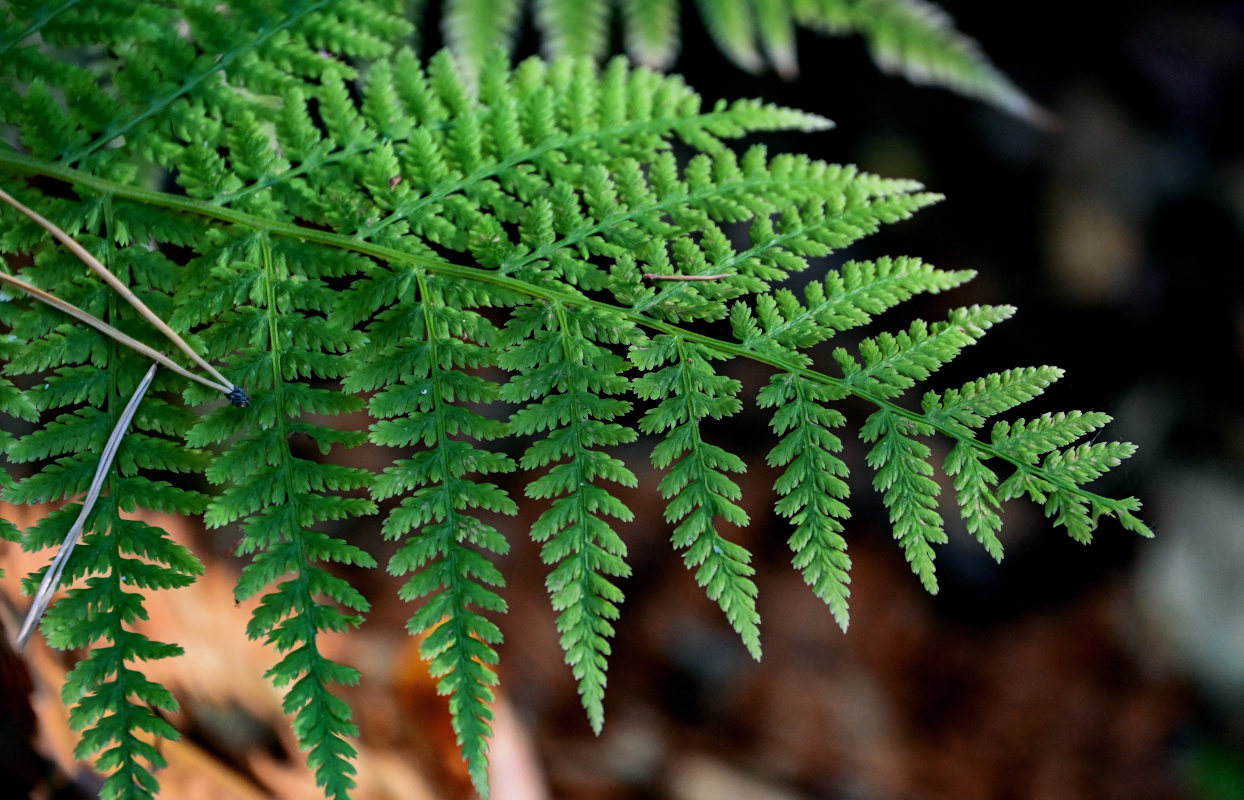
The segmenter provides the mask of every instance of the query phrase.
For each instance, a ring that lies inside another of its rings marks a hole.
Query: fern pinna
[[[174,709],[174,697],[141,675],[138,662],[179,653],[132,631],[149,591],[188,584],[202,566],[155,528],[120,515],[139,507],[204,517],[208,527],[239,526],[245,566],[236,594],[262,597],[248,630],[281,654],[271,673],[326,796],[350,794],[355,723],[332,687],[361,677],[322,653],[319,635],[359,625],[369,604],[333,567],[377,565],[336,523],[376,524],[398,547],[388,563],[412,608],[409,624],[449,700],[455,729],[476,785],[483,791],[505,580],[493,561],[519,532],[499,521],[519,507],[497,475],[523,472],[526,496],[544,508],[529,534],[542,545],[559,633],[592,727],[601,728],[608,656],[628,567],[623,527],[632,514],[615,492],[638,481],[616,450],[639,440],[650,444],[675,548],[755,656],[761,653],[750,553],[721,534],[719,523],[745,524],[736,476],[747,466],[705,427],[752,404],[772,412],[778,514],[790,519],[793,562],[844,629],[848,618],[846,417],[834,405],[851,396],[874,409],[859,431],[899,542],[921,582],[935,591],[935,548],[945,537],[934,467],[950,476],[967,529],[997,558],[1002,501],[1027,495],[1075,538],[1086,541],[1104,515],[1143,535],[1136,499],[1112,500],[1084,488],[1132,452],[1126,443],[1074,444],[1108,418],[1075,412],[985,423],[1036,396],[1062,373],[1051,367],[1012,369],[914,399],[912,391],[1012,310],[974,306],[835,348],[832,361],[814,362],[810,351],[920,293],[947,291],[972,277],[906,258],[843,263],[796,293],[781,284],[821,258],[939,199],[918,185],[732,142],[756,131],[827,129],[824,118],[746,100],[707,107],[681,80],[613,62],[486,60],[473,84],[445,53],[424,64],[399,42],[411,32],[397,2],[115,3],[10,4],[0,35],[0,173],[6,189],[71,233],[252,397],[245,409],[163,370],[139,412],[62,582],[76,587],[49,612],[42,629],[54,647],[91,648],[64,690],[84,755],[96,754],[110,797],[150,797],[161,756],[148,737],[178,735],[153,709]],[[3,478],[6,501],[25,504],[72,498],[86,486],[100,447],[147,360],[52,310],[6,293],[0,406],[31,429],[0,439],[15,470]],[[139,317],[27,219],[4,210],[3,252],[34,255],[20,273],[154,347],[166,346]],[[57,543],[77,508],[70,504],[21,534],[6,523],[2,534],[35,551]],[[754,399],[720,368],[738,357],[766,364],[773,376]],[[333,463],[336,453],[371,443],[397,453],[379,474]],[[940,466],[931,463],[930,436],[952,443]],[[169,483],[179,472],[207,479]]]

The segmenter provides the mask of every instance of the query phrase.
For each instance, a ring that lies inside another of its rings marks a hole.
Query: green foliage
[[[630,382],[622,375],[629,367],[627,360],[611,352],[607,346],[642,341],[643,337],[631,322],[615,312],[552,303],[518,310],[506,328],[512,344],[498,364],[517,375],[502,391],[503,400],[525,405],[511,417],[510,432],[524,437],[547,431],[547,437],[533,441],[521,459],[522,469],[537,470],[558,461],[551,469],[526,487],[527,496],[537,499],[557,498],[532,527],[532,538],[545,543],[541,554],[546,564],[555,565],[547,580],[567,661],[579,683],[579,691],[593,729],[599,734],[604,721],[603,702],[608,643],[623,595],[611,578],[627,577],[626,546],[606,518],[630,521],[633,513],[599,483],[610,482],[629,487],[637,486],[637,479],[624,463],[603,449],[635,441],[635,431],[613,421],[631,409],[631,403],[613,397],[630,391]]]
[[[67,585],[86,580],[48,611],[42,630],[53,647],[91,649],[68,675],[62,696],[71,709],[70,724],[82,734],[75,754],[82,759],[94,755],[99,768],[110,773],[101,792],[104,797],[151,796],[158,785],[150,770],[166,764],[150,736],[178,739],[179,734],[158,712],[176,712],[178,704],[168,690],[146,678],[134,663],[181,655],[181,646],[152,640],[127,628],[133,620],[146,618],[145,592],[188,586],[204,568],[190,552],[150,524],[120,516],[138,506],[174,514],[201,514],[206,497],[149,476],[151,472],[191,473],[203,470],[206,454],[186,446],[182,440],[192,416],[169,399],[151,397],[133,422],[133,429],[121,445],[107,489],[87,521],[88,538],[75,552],[61,579]],[[46,423],[8,445],[7,456],[11,462],[42,464],[36,472],[15,484],[6,474],[5,499],[18,504],[68,498],[85,491],[94,473],[98,455],[147,364],[107,339],[88,340],[73,326],[38,309],[13,305],[9,320],[15,341],[28,343],[10,353],[9,368],[15,372],[39,370],[44,382],[9,400],[6,410],[29,420],[44,419]],[[26,275],[60,283],[62,294],[124,325],[133,323],[128,307],[79,277],[82,270],[71,270],[74,258],[48,249]],[[117,272],[158,292],[173,282],[172,263],[99,238],[94,248],[107,263],[131,265]],[[23,545],[34,550],[59,544],[82,506],[72,503],[53,512],[25,533]],[[106,231],[123,228],[140,209],[101,204]],[[44,575],[44,569],[26,577],[25,588],[32,592]],[[157,381],[157,387],[170,394],[169,380]]]
[[[353,784],[352,713],[334,692],[360,675],[323,655],[319,636],[359,625],[369,604],[336,568],[378,566],[360,542],[338,532],[374,523],[397,547],[387,566],[413,609],[408,623],[448,702],[473,781],[484,792],[505,580],[495,561],[521,533],[503,518],[518,511],[515,482],[541,510],[529,533],[540,545],[562,645],[593,729],[603,724],[608,657],[629,568],[620,488],[638,484],[622,450],[649,447],[675,549],[755,657],[761,654],[752,556],[725,534],[747,523],[735,478],[747,466],[713,430],[752,403],[772,412],[778,514],[790,520],[793,563],[845,629],[848,613],[846,399],[872,409],[858,431],[900,544],[922,583],[935,592],[935,546],[946,538],[929,436],[951,445],[942,465],[968,530],[999,558],[1003,501],[1027,496],[1081,542],[1108,516],[1144,535],[1136,499],[1112,500],[1085,488],[1132,452],[1126,443],[1076,443],[1108,421],[1103,414],[1071,412],[984,423],[1035,397],[1062,373],[1050,367],[1005,370],[955,388],[911,394],[1012,309],[973,306],[854,341],[840,335],[921,293],[948,291],[972,277],[906,258],[844,263],[795,293],[782,285],[792,274],[939,199],[917,184],[733,142],[756,131],[823,131],[824,118],[748,100],[706,107],[683,81],[615,61],[478,59],[474,74],[443,53],[423,63],[402,44],[411,32],[398,1],[108,3],[10,3],[0,30],[0,181],[82,243],[252,397],[248,409],[225,405],[207,389],[162,371],[137,416],[62,582],[76,587],[47,614],[42,630],[55,647],[91,648],[64,690],[86,755],[96,754],[111,798],[151,797],[161,756],[145,736],[177,736],[154,710],[175,708],[173,696],[141,675],[140,662],[180,652],[134,633],[147,593],[186,585],[202,567],[159,530],[120,515],[143,507],[241,529],[239,598],[261,597],[247,630],[280,654],[268,677],[287,690],[285,708],[326,796],[347,797]],[[83,490],[145,360],[54,310],[4,294],[0,410],[33,426],[0,442],[22,477],[3,476],[5,500],[23,504],[71,498]],[[0,212],[0,252],[34,256],[21,275],[156,348],[165,345],[140,318],[34,224],[7,208]],[[925,9],[911,2],[701,3],[712,24],[761,36],[775,63],[792,20],[863,30],[868,9]],[[538,3],[536,20],[592,54],[607,31],[604,4]],[[521,13],[518,2],[452,2],[464,49],[478,54]],[[673,3],[636,0],[623,5],[635,46],[660,51],[677,19]],[[77,511],[67,505],[19,536],[31,551],[57,545]],[[335,463],[341,451],[367,445],[394,453],[379,475]],[[771,369],[770,382],[751,398],[727,369],[744,358]],[[168,482],[178,474],[205,477],[211,496]]]
[[[696,0],[692,5],[701,19],[685,25],[703,24],[721,52],[743,70],[760,73],[769,64],[782,76],[793,79],[799,72],[795,38],[799,27],[833,36],[860,35],[864,40],[882,72],[901,75],[916,84],[941,87],[984,100],[1019,117],[1039,121],[1045,113],[989,61],[976,41],[956,30],[952,18],[939,6],[927,0]],[[577,57],[603,58],[608,52],[610,20],[617,4],[627,52],[637,62],[663,71],[675,63],[681,43],[681,4],[676,0],[530,0],[445,0],[440,22],[445,39],[466,75],[474,77],[492,50],[512,48],[520,30],[524,7],[530,5],[534,23],[542,37],[543,52],[548,58]]]
[[[741,489],[726,474],[744,472],[747,466],[738,456],[703,439],[700,423],[704,418],[723,419],[740,411],[739,381],[716,374],[710,363],[723,357],[720,352],[668,333],[635,350],[631,360],[644,374],[634,381],[634,391],[641,400],[661,401],[644,415],[639,427],[645,434],[666,433],[665,438],[652,451],[652,461],[655,467],[668,470],[658,489],[667,501],[666,520],[676,524],[672,539],[675,546],[686,550],[683,560],[688,568],[697,567],[696,580],[719,605],[753,657],[760,658],[759,617],[755,607],[756,587],[749,577],[754,573],[749,552],[721,536],[715,529],[716,519],[741,527],[749,523],[746,513],[734,502],[741,497]]]

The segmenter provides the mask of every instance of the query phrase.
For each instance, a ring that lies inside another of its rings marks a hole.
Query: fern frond
[[[722,54],[746,71],[756,73],[770,65],[781,75],[791,80],[799,73],[795,39],[799,27],[838,36],[856,34],[864,38],[878,67],[885,73],[902,75],[914,84],[942,87],[988,102],[1007,112],[1034,122],[1043,122],[1048,116],[988,59],[976,41],[957,30],[948,12],[928,0],[695,0],[698,15]],[[446,42],[466,77],[475,79],[492,53],[511,51],[522,12],[520,0],[446,0],[441,20]],[[548,59],[568,57],[600,59],[606,54],[612,5],[608,0],[531,0],[531,12],[542,35],[542,50]],[[638,63],[658,69],[670,67],[678,50],[681,22],[674,0],[619,0],[627,52]]]
[[[664,70],[671,67],[678,53],[680,38],[678,0],[623,0],[621,9],[625,30],[626,51],[634,62],[659,70]]]
[[[121,798],[152,798],[158,785],[152,771],[166,764],[152,737],[179,738],[179,734],[157,711],[175,712],[178,705],[166,688],[145,678],[132,664],[181,654],[179,645],[156,642],[128,628],[137,619],[145,618],[143,591],[178,588],[192,583],[203,567],[196,558],[154,526],[120,516],[139,507],[182,514],[199,514],[205,502],[200,494],[148,477],[149,470],[192,472],[203,468],[202,454],[173,444],[161,434],[182,435],[188,419],[165,403],[149,406],[133,420],[134,431],[121,442],[112,470],[102,480],[108,491],[85,518],[83,545],[68,550],[49,581],[67,586],[86,580],[48,610],[41,629],[55,647],[89,649],[89,655],[70,671],[63,694],[73,726],[83,732],[75,753],[81,758],[96,756],[97,766],[108,774],[102,796]],[[146,365],[92,329],[73,332],[83,346],[66,346],[62,332],[70,327],[51,310],[27,308],[5,319],[19,337],[28,335],[47,345],[40,360],[58,371],[21,401],[6,401],[6,411],[35,420],[39,409],[73,408],[7,445],[10,460],[35,463],[33,474],[15,483],[6,480],[5,497],[11,502],[32,502],[44,497],[68,497],[86,490],[123,405]],[[132,308],[84,285],[80,268],[68,270],[73,258],[56,249],[42,253],[27,275],[36,282],[56,275],[69,294],[123,327],[136,331]],[[31,550],[60,544],[77,521],[81,504],[61,508],[27,531],[23,545]],[[112,240],[127,223],[126,209],[108,210],[104,239],[92,239],[100,256],[127,278],[140,272],[126,265],[134,248],[116,246]],[[141,258],[155,287],[169,284],[170,261]],[[48,572],[46,568],[24,578],[24,587],[31,592]],[[85,399],[103,408],[74,408]],[[167,382],[161,379],[157,391],[167,391]],[[98,480],[87,503],[98,494]]]
[[[1064,371],[1056,367],[1044,366],[1032,368],[1014,369],[992,374],[965,384],[961,388],[948,390],[943,393],[927,392],[922,401],[923,412],[930,421],[948,424],[955,422],[970,428],[979,428],[989,418],[1036,398],[1051,384],[1063,376]]]
[[[1108,415],[1098,412],[1072,412],[1047,413],[1031,420],[1020,419],[1010,423],[1003,421],[995,424],[991,436],[992,444],[1001,452],[1029,464],[1034,463],[1044,454],[1073,442],[1109,423],[1111,419]]]
[[[953,310],[945,321],[929,325],[921,320],[914,321],[908,330],[893,334],[885,333],[863,340],[859,346],[863,364],[858,363],[844,348],[835,349],[834,356],[842,368],[847,384],[879,397],[895,397],[926,378],[983,335],[988,328],[1012,315],[1015,308],[1007,306],[973,306]]]
[[[881,409],[871,414],[859,434],[866,443],[875,443],[867,457],[868,465],[877,472],[872,483],[883,495],[895,536],[913,570],[929,593],[937,593],[933,545],[946,542],[943,519],[937,509],[940,489],[932,477],[933,467],[927,462],[932,450],[912,437],[932,435],[931,427],[900,416],[888,409]]]
[[[142,608],[131,587],[170,587],[193,578],[197,564],[154,532],[117,524],[118,511],[138,506],[204,514],[209,526],[240,525],[247,564],[236,592],[263,598],[247,629],[281,654],[269,677],[288,690],[286,707],[326,795],[350,794],[353,723],[333,686],[358,679],[352,667],[325,659],[318,637],[357,625],[368,604],[333,568],[375,562],[336,532],[394,501],[379,529],[397,545],[387,569],[405,579],[398,596],[415,604],[408,624],[445,695],[471,778],[484,793],[505,579],[494,560],[509,550],[508,532],[492,521],[518,507],[492,476],[521,470],[528,497],[546,504],[530,534],[541,543],[557,625],[591,725],[598,729],[627,549],[615,527],[630,516],[613,487],[636,482],[614,449],[650,437],[675,548],[755,656],[760,648],[752,557],[719,528],[747,523],[735,478],[743,461],[713,440],[713,424],[741,411],[743,385],[718,371],[721,360],[747,358],[773,371],[756,402],[772,412],[779,514],[790,519],[793,562],[842,626],[847,624],[846,486],[838,404],[850,398],[873,409],[860,432],[899,542],[924,585],[935,589],[934,550],[944,536],[928,436],[950,444],[944,465],[969,531],[997,556],[1001,502],[1026,495],[1081,541],[1107,516],[1144,535],[1135,499],[1111,500],[1087,489],[1131,451],[1128,445],[1078,442],[1107,418],[1079,412],[984,424],[1037,396],[1060,372],[1049,367],[1002,371],[945,391],[924,386],[936,371],[1012,312],[1007,306],[958,308],[945,321],[867,335],[853,351],[835,338],[920,293],[950,290],[971,276],[903,258],[847,263],[796,294],[783,283],[820,259],[939,199],[916,184],[756,147],[736,152],[732,140],[763,130],[825,130],[826,119],[749,100],[707,106],[683,81],[625,64],[484,58],[474,77],[443,53],[423,64],[398,42],[409,28],[392,22],[397,3],[343,0],[300,3],[283,16],[277,3],[154,8],[118,0],[0,27],[0,45],[34,26],[52,47],[107,45],[109,57],[62,69],[36,49],[0,66],[0,118],[13,148],[0,148],[0,172],[14,191],[120,273],[161,318],[253,394],[251,408],[222,407],[210,392],[162,372],[119,456],[108,505],[99,507],[64,579],[87,582],[47,617],[53,644],[92,643],[128,671],[105,674],[95,661],[76,679],[94,747],[138,738],[150,723],[134,703],[100,695],[119,681],[156,707],[166,699],[124,660],[174,652],[132,637],[124,627]],[[16,503],[71,497],[90,483],[95,448],[145,363],[55,312],[15,298],[0,305],[6,382],[0,378],[0,411],[37,421],[29,434],[1,444],[35,469],[3,490]],[[20,273],[146,343],[153,333],[34,225],[0,208],[0,250],[35,255]],[[705,3],[742,19],[752,49],[763,17],[771,52],[782,47],[785,26],[820,8],[852,30],[845,4],[811,0]],[[150,752],[104,750],[122,795],[149,792]],[[332,455],[365,442],[397,451],[378,475],[333,463]],[[154,470],[204,474],[214,487],[212,500],[145,475]],[[72,506],[24,533],[24,547],[48,547],[63,535]],[[120,10],[144,19],[116,38],[81,23]],[[832,345],[840,373],[819,365],[823,343]],[[66,108],[87,75],[81,107]],[[170,191],[148,189],[156,172]]]
[[[959,285],[972,277],[973,273],[965,271],[951,272],[936,269],[916,259],[906,258],[882,258],[875,262],[847,262],[838,271],[829,273],[822,282],[812,282],[805,286],[803,303],[790,290],[780,290],[773,294],[756,295],[756,318],[746,303],[736,303],[732,308],[731,321],[735,336],[750,352],[779,354],[795,363],[808,364],[810,359],[798,351],[831,338],[836,334],[867,323],[876,315],[921,292],[941,292]]]
[[[926,393],[922,403],[925,419],[950,427],[979,428],[988,418],[1036,398],[1049,385],[1062,376],[1062,369],[1047,367],[1015,369],[993,374],[940,394],[933,392]],[[1002,561],[1003,547],[996,534],[1001,530],[1000,500],[997,494],[998,475],[984,463],[988,456],[966,441],[959,441],[948,454],[944,466],[946,474],[954,479],[957,502],[966,527],[981,543],[995,560]]]
[[[845,15],[851,26],[865,37],[877,65],[883,72],[899,74],[916,84],[942,87],[983,100],[1015,116],[1037,122],[1044,122],[1048,115],[1018,88],[985,57],[978,43],[955,29],[953,20],[941,7],[927,0],[839,0],[825,5],[839,5],[845,8],[831,10],[826,19],[829,28]]]
[[[844,397],[842,392],[793,373],[781,373],[773,377],[757,398],[759,407],[776,409],[770,426],[781,439],[768,456],[769,465],[787,467],[773,488],[782,498],[775,504],[778,513],[790,519],[795,528],[788,542],[795,555],[793,561],[817,596],[827,604],[840,627],[845,631],[849,620],[848,609],[850,560],[846,552],[843,521],[850,516],[845,502],[849,489],[844,479],[848,473],[847,465],[836,455],[842,448],[842,440],[831,430],[843,426],[846,417],[823,404]]]
[[[779,75],[788,79],[794,78],[798,72],[798,66],[795,43],[796,23],[791,3],[786,0],[751,0],[755,14],[757,36],[762,44],[770,62]]]
[[[491,52],[503,48],[508,52],[512,47],[520,16],[521,7],[520,0],[445,0],[441,26],[445,43],[454,52],[465,76],[478,78],[479,69]]]
[[[629,363],[607,350],[607,345],[635,344],[643,339],[633,325],[618,315],[602,315],[586,309],[558,304],[521,309],[512,317],[507,332],[510,343],[499,365],[517,374],[503,390],[503,399],[527,405],[512,416],[511,433],[526,436],[548,431],[526,449],[520,466],[532,471],[557,463],[527,487],[528,497],[555,500],[532,527],[532,538],[545,544],[541,552],[545,563],[556,566],[545,580],[556,612],[567,662],[579,683],[579,692],[593,728],[599,735],[604,721],[603,701],[609,643],[623,594],[611,579],[629,577],[625,544],[607,520],[608,516],[628,523],[634,514],[602,485],[605,481],[633,488],[638,480],[625,464],[602,449],[635,441],[635,432],[613,421],[630,410],[631,404],[613,397],[629,390],[629,381],[621,375]]]
[[[565,57],[601,59],[605,52],[611,3],[607,0],[534,0],[536,22],[544,37],[543,47],[546,57],[553,59]]]
[[[745,70],[751,72],[759,72],[764,68],[764,62],[756,46],[755,23],[751,1],[739,2],[734,0],[695,0],[705,25],[717,45],[729,59]]]
[[[179,704],[165,687],[146,678],[130,664],[182,655],[181,646],[154,641],[124,627],[146,616],[141,593],[126,590],[125,586],[140,590],[176,588],[190,584],[204,567],[184,548],[169,541],[163,531],[136,520],[122,519],[113,497],[103,497],[96,506],[94,532],[89,545],[78,549],[71,581],[83,575],[82,562],[86,561],[86,574],[95,573],[82,588],[74,589],[48,611],[42,627],[50,643],[59,648],[90,648],[89,655],[68,673],[61,697],[71,707],[70,724],[82,734],[74,752],[77,758],[96,756],[96,766],[107,774],[100,796],[112,798],[152,798],[159,786],[152,772],[167,765],[153,738],[180,739],[180,734],[160,713],[177,713]],[[77,507],[68,507],[55,517],[58,523],[71,518]],[[121,487],[114,483],[113,492],[133,491],[137,486]],[[108,520],[106,528],[99,525],[100,520]]]

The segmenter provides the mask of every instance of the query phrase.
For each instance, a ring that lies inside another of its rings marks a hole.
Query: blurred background
[[[1244,798],[1244,291],[1240,263],[1244,208],[1244,141],[1237,121],[1244,96],[1244,2],[1046,2],[1037,6],[948,0],[942,4],[1009,76],[1057,119],[1050,128],[1035,127],[969,100],[879,75],[860,41],[799,35],[799,77],[750,76],[725,63],[691,13],[684,13],[684,51],[674,68],[708,99],[752,96],[824,114],[839,125],[830,133],[771,138],[768,144],[896,177],[916,177],[947,200],[829,260],[911,253],[944,268],[979,270],[973,284],[882,320],[934,319],[952,304],[1012,303],[1020,310],[936,379],[939,387],[1012,366],[1058,364],[1068,375],[1022,414],[1075,408],[1107,411],[1117,419],[1102,435],[1142,447],[1098,492],[1141,497],[1157,539],[1142,541],[1106,522],[1089,546],[1074,544],[1027,504],[1008,507],[1001,566],[961,530],[939,554],[940,594],[926,595],[894,544],[857,444],[848,444],[856,511],[847,533],[854,562],[851,625],[845,635],[790,566],[786,524],[773,514],[766,417],[746,414],[721,431],[753,466],[741,482],[753,526],[730,534],[756,553],[765,659],[755,664],[667,545],[669,532],[651,495],[657,482],[641,451],[622,453],[646,489],[625,499],[647,512],[625,531],[634,568],[614,645],[604,734],[593,737],[562,659],[537,547],[520,535],[535,514],[512,521],[514,549],[502,566],[509,579],[493,768],[493,797],[709,800],[899,800]],[[174,519],[161,522],[209,560],[207,578],[152,607],[151,635],[184,643],[189,657],[153,666],[182,699],[184,744],[166,743],[165,797],[316,797],[263,672],[273,657],[242,635],[249,610],[233,603],[230,545]],[[349,695],[362,729],[359,798],[470,798],[443,704],[401,628],[408,614],[385,575],[357,576],[376,606],[359,635],[331,645],[366,677]],[[36,641],[23,662],[7,650],[0,654],[10,718],[20,722],[0,762],[39,785],[40,796],[90,796],[93,780],[74,762],[57,695],[65,661]],[[5,548],[5,592],[15,598],[15,577],[47,561]],[[768,377],[737,364],[733,374],[751,386]]]

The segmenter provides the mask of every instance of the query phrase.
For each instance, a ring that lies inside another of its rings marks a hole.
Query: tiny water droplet
[[[428,394],[428,390],[427,389],[423,389],[420,393],[422,395],[426,395]]]

